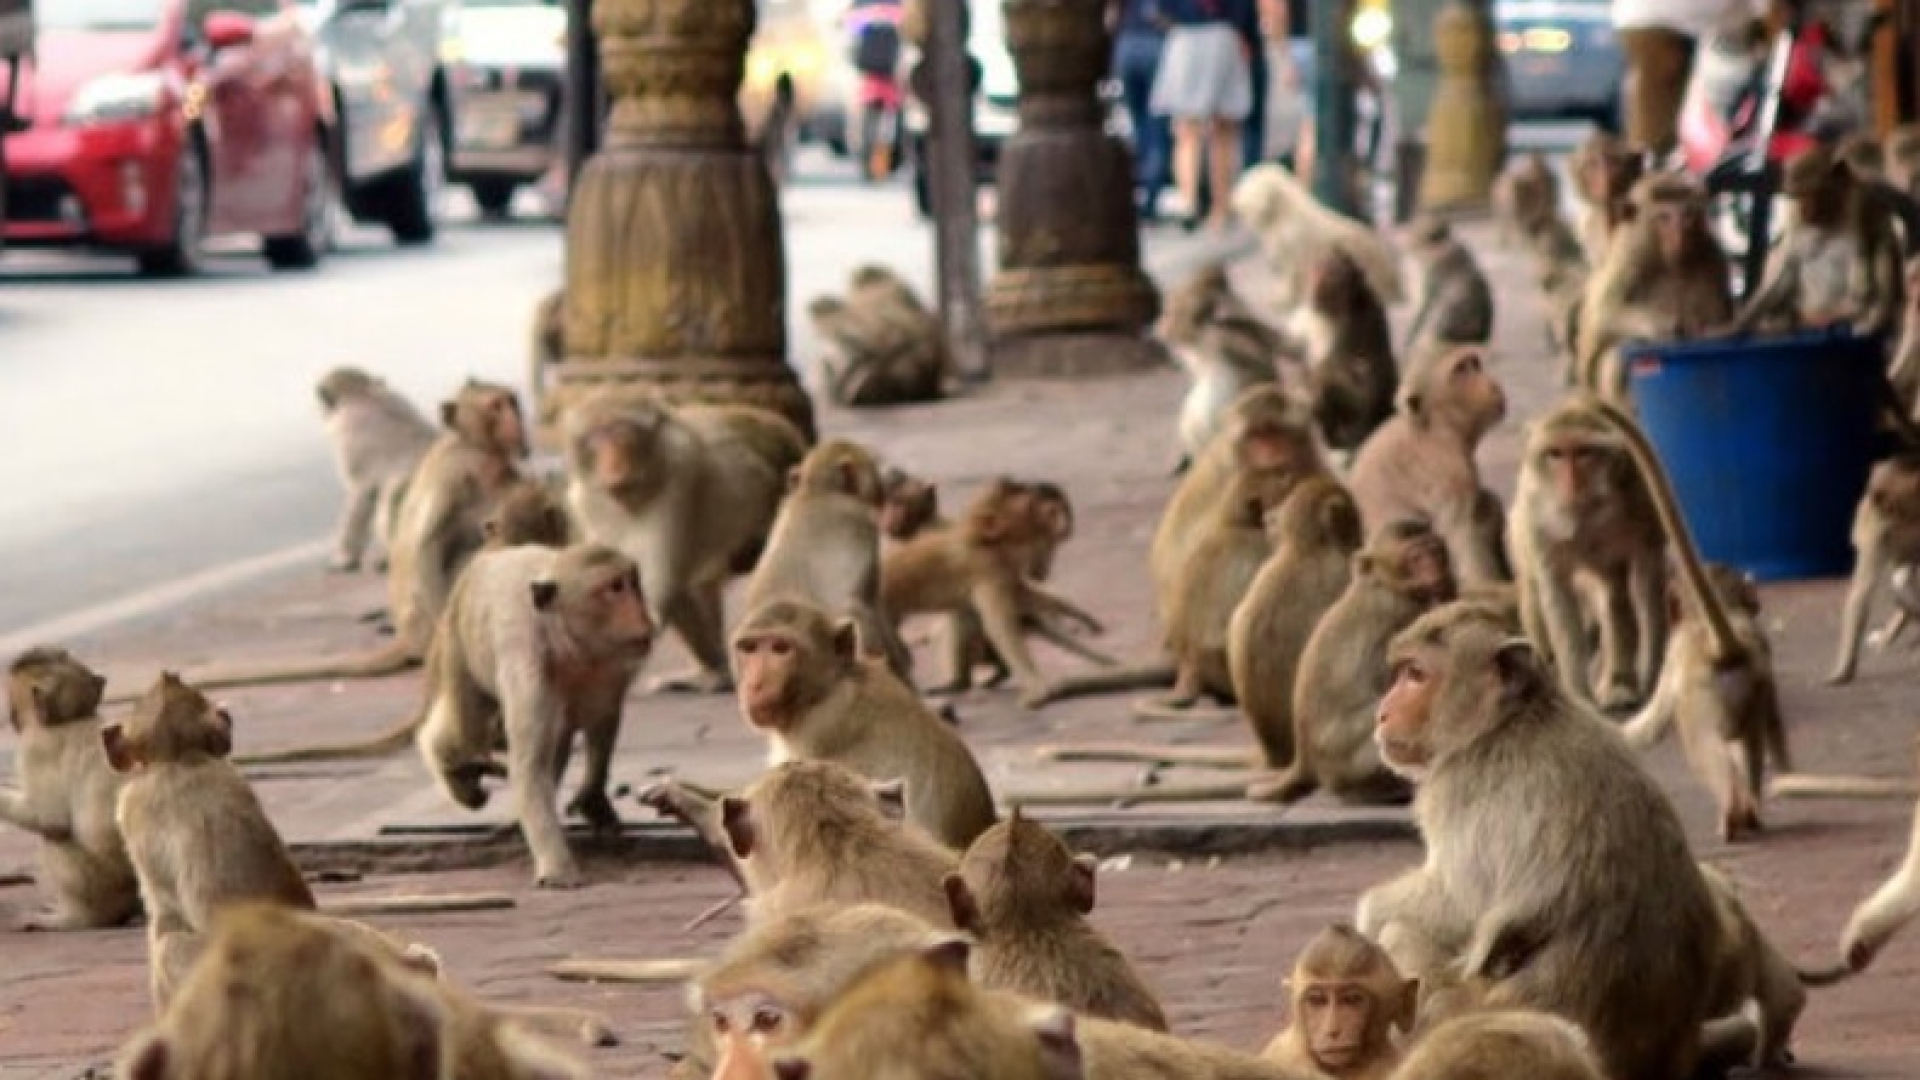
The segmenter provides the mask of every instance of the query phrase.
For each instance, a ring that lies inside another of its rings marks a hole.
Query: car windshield
[[[159,24],[162,12],[161,0],[41,0],[35,6],[35,19],[38,29],[95,31],[150,30]]]

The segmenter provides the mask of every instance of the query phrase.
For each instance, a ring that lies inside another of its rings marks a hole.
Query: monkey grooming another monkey
[[[1712,894],[1693,861],[1681,823],[1663,792],[1607,722],[1568,699],[1533,649],[1493,608],[1459,602],[1424,615],[1395,639],[1389,651],[1393,682],[1381,702],[1375,737],[1385,765],[1416,785],[1415,816],[1427,851],[1423,866],[1362,895],[1355,921],[1361,932],[1382,943],[1404,974],[1421,980],[1445,974],[1488,981],[1487,1007],[1531,1007],[1559,1014],[1587,1029],[1611,1076],[1651,1080],[1687,1080],[1693,1073],[1707,1011],[1716,915]]]
[[[1520,1080],[1609,1080],[1610,1073],[1604,1068],[1585,1029],[1560,1016],[1521,1008],[1467,1014],[1440,1024],[1414,1042],[1402,1066],[1390,1074],[1393,1080]]]
[[[371,536],[378,538],[384,551],[391,548],[393,525],[409,479],[436,439],[436,429],[414,405],[379,378],[357,368],[339,366],[321,378],[315,388],[346,499],[336,531],[334,552],[328,567],[342,572],[359,569]]]
[[[1083,1015],[1101,1017],[1162,1032],[1169,1028],[1163,1010],[1134,967],[1086,918],[1095,905],[1096,857],[1075,854],[1053,833],[1016,810],[973,842],[944,883],[955,925],[975,940],[969,965],[974,981],[985,988],[1018,993],[1065,1005]]]
[[[19,788],[0,788],[0,820],[40,837],[40,883],[51,893],[49,910],[28,920],[22,929],[66,930],[121,926],[140,911],[138,881],[114,817],[121,781],[103,753],[98,706],[106,681],[64,649],[40,647],[25,651],[10,664],[7,681],[9,718],[18,739],[14,762]]]
[[[1201,270],[1169,295],[1155,331],[1192,381],[1179,413],[1178,431],[1183,453],[1176,474],[1188,468],[1218,431],[1224,413],[1246,389],[1276,380],[1275,363],[1283,345],[1281,335],[1258,317],[1234,292],[1224,264],[1215,263]]]
[[[1377,530],[1354,560],[1350,585],[1314,628],[1300,659],[1293,697],[1294,758],[1281,774],[1252,784],[1245,794],[1251,800],[1292,803],[1321,788],[1349,802],[1401,804],[1410,797],[1406,783],[1384,764],[1372,738],[1374,708],[1392,679],[1386,651],[1392,638],[1429,608],[1455,599],[1457,588],[1446,546],[1426,524],[1397,522]]]
[[[1482,521],[1483,487],[1474,454],[1484,437],[1506,417],[1506,395],[1487,367],[1487,352],[1480,346],[1449,347],[1442,345],[1417,353],[1401,389],[1399,411],[1362,445],[1349,470],[1348,482],[1366,527],[1373,530],[1398,520],[1426,521],[1444,540],[1463,585],[1489,584],[1505,579],[1500,526]]]
[[[1337,249],[1321,257],[1309,270],[1307,299],[1290,320],[1287,331],[1299,340],[1308,365],[1313,417],[1329,449],[1350,452],[1358,448],[1372,432],[1392,415],[1399,378],[1386,311],[1356,264]]]
[[[911,680],[912,659],[889,618],[880,611],[880,549],[878,516],[884,501],[880,469],[870,451],[844,439],[818,443],[789,475],[789,490],[772,525],[765,549],[748,581],[744,605],[751,611],[775,599],[803,600],[835,616],[850,617],[859,628],[862,645],[876,651],[902,680]]]
[[[1851,540],[1856,556],[1842,615],[1837,656],[1826,681],[1832,686],[1850,682],[1856,673],[1860,644],[1877,595],[1885,588],[1889,572],[1920,561],[1920,454],[1907,452],[1877,463],[1871,471],[1851,527]]]
[[[620,387],[600,391],[572,405],[564,419],[569,506],[589,537],[621,552],[638,563],[654,623],[674,628],[696,658],[696,671],[658,680],[656,690],[718,692],[729,690],[722,591],[730,577],[751,571],[766,542],[791,470],[806,454],[806,439],[792,424],[772,412],[744,406],[671,406],[645,388]]]
[[[1456,237],[1445,220],[1433,215],[1422,215],[1408,228],[1409,251],[1416,269],[1419,302],[1406,339],[1406,349],[1409,356],[1433,342],[1467,344],[1488,342],[1493,335],[1494,303],[1491,288],[1473,253]]]
[[[1414,1025],[1418,983],[1402,977],[1385,951],[1349,926],[1341,924],[1328,927],[1311,939],[1298,958],[1286,987],[1290,1003],[1289,1024],[1267,1046],[1261,1056],[1307,1074],[1342,1080],[1387,1080],[1402,1058],[1391,1032],[1411,1033]]]
[[[814,375],[815,387],[839,405],[854,408],[937,401],[942,397],[944,376],[950,366],[944,325],[895,273],[877,265],[865,265],[853,272],[846,298],[819,297],[809,305],[808,312],[814,331],[826,347],[818,358]]]
[[[924,705],[914,692],[878,660],[862,656],[858,625],[850,620],[835,621],[819,609],[798,600],[778,599],[752,610],[736,631],[732,643],[741,714],[750,726],[768,737],[771,765],[793,760],[823,760],[837,763],[872,781],[904,781],[909,819],[942,843],[962,851],[996,821],[991,791],[965,741]]]

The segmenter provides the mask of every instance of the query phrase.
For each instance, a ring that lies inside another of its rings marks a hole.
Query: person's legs
[[[1135,181],[1141,200],[1140,209],[1143,216],[1150,216],[1166,172],[1166,145],[1152,136],[1156,129],[1165,132],[1166,120],[1154,115],[1151,108],[1151,96],[1159,60],[1160,46],[1157,37],[1135,33],[1126,33],[1121,36],[1116,46],[1116,77],[1121,84],[1123,100],[1135,135]]]
[[[1250,166],[1265,161],[1268,151],[1267,134],[1268,94],[1271,70],[1263,51],[1255,50],[1250,57],[1249,77],[1251,89],[1250,109],[1244,122],[1241,161]]]
[[[1207,121],[1199,119],[1176,118],[1172,122],[1173,140],[1173,172],[1176,186],[1188,208],[1190,220],[1198,215],[1202,159],[1205,152]]]
[[[1241,123],[1234,120],[1215,118],[1209,124],[1210,145],[1209,170],[1211,204],[1208,220],[1209,227],[1217,230],[1226,228],[1231,216],[1231,193],[1240,171],[1240,155],[1242,147]]]

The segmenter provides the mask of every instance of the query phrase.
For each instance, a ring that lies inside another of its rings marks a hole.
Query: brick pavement
[[[390,762],[310,766],[262,776],[258,788],[281,829],[315,862],[352,863],[376,849],[418,851],[424,865],[474,864],[428,875],[372,874],[353,890],[502,888],[520,898],[513,911],[389,920],[448,953],[455,976],[498,998],[593,1004],[611,1010],[628,1042],[592,1057],[606,1076],[659,1075],[660,1052],[677,1044],[678,989],[559,985],[540,972],[543,962],[574,955],[703,955],[738,926],[730,914],[689,935],[679,928],[730,887],[716,869],[602,853],[588,861],[596,886],[573,894],[533,893],[517,842],[483,848],[380,835],[393,826],[456,828],[503,821],[500,805],[474,816],[445,805],[409,755]],[[944,405],[862,414],[823,412],[824,429],[869,441],[891,458],[940,480],[953,506],[977,483],[999,472],[1048,476],[1069,487],[1082,523],[1058,571],[1058,585],[1110,622],[1108,646],[1121,655],[1144,654],[1154,645],[1143,559],[1155,515],[1171,486],[1172,416],[1183,385],[1165,372],[1079,384],[1041,381],[1002,385]],[[1139,959],[1182,1031],[1254,1046],[1271,1030],[1281,969],[1320,924],[1348,915],[1360,889],[1419,858],[1414,843],[1378,839],[1330,842],[1224,860],[1140,852],[1110,859],[1096,919]],[[1713,840],[1709,801],[1687,779],[1670,744],[1651,759],[1684,814],[1701,855],[1732,872],[1759,921],[1791,956],[1823,956],[1851,904],[1899,858],[1910,807],[1902,804],[1782,803],[1770,809],[1771,833],[1759,844],[1729,848]],[[71,1077],[102,1063],[145,1010],[138,930],[47,936],[0,931],[0,1077]],[[1795,751],[1806,770],[1907,774],[1913,656],[1869,657],[1855,686],[1834,690],[1818,685],[1837,622],[1838,583],[1817,582],[1765,588]],[[354,649],[369,640],[353,616],[380,603],[379,583],[298,573],[233,592],[193,609],[72,643],[112,673],[148,679],[154,667]],[[963,730],[1002,793],[1129,778],[1129,766],[1035,766],[1031,747],[1060,740],[1150,736],[1224,745],[1242,738],[1236,723],[1132,724],[1122,699],[1075,702],[1026,716],[1003,691],[962,700]],[[1892,946],[1869,977],[1815,995],[1800,1037],[1802,1076],[1920,1076],[1920,939]],[[630,708],[615,779],[637,786],[658,769],[725,784],[752,776],[761,754],[726,700],[642,697]],[[373,732],[399,719],[416,703],[415,677],[365,683],[237,691],[230,695],[242,750]],[[1285,816],[1238,804],[1047,813],[1063,826],[1081,824],[1102,852],[1124,853],[1147,827],[1187,823],[1298,844],[1331,835],[1299,827],[1404,821],[1398,811],[1360,815],[1313,799]],[[1502,299],[1496,365],[1522,417],[1551,397],[1555,366],[1538,347],[1542,332],[1519,264],[1469,227]],[[1497,489],[1510,490],[1519,424],[1512,421],[1492,438],[1482,458]],[[32,849],[12,832],[0,833],[0,870],[26,864]],[[37,901],[29,888],[0,889],[0,925]],[[683,663],[672,645],[652,665],[657,672]],[[1258,267],[1242,274],[1257,289]]]

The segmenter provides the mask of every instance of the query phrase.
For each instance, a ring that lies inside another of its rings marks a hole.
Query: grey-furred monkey
[[[1280,334],[1260,320],[1235,293],[1223,263],[1204,268],[1170,294],[1155,331],[1192,381],[1179,414],[1178,431],[1182,451],[1181,472],[1198,456],[1219,430],[1225,411],[1242,393],[1256,385],[1276,381],[1275,360],[1284,344]]]
[[[1491,287],[1473,254],[1442,218],[1429,215],[1417,218],[1408,230],[1409,250],[1413,258],[1419,303],[1404,346],[1409,354],[1433,342],[1472,344],[1489,342],[1493,333],[1494,305]]]
[[[341,484],[346,490],[346,499],[336,530],[330,568],[342,572],[360,568],[370,539],[377,536],[383,550],[390,548],[395,520],[410,477],[437,437],[435,426],[410,402],[382,379],[355,367],[334,368],[317,382],[316,391]]]

